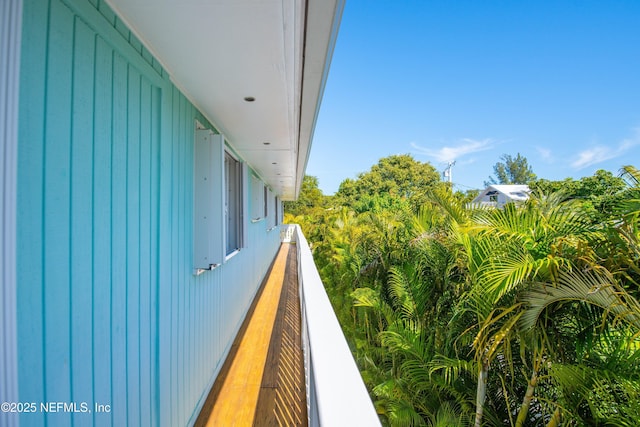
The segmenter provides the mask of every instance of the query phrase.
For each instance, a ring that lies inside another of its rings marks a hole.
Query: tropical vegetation
[[[536,179],[536,176],[532,168],[525,157],[518,153],[516,157],[506,154],[502,155],[499,161],[495,164],[493,168],[496,177],[490,176],[488,181],[485,181],[485,187],[494,184],[526,184]]]
[[[445,183],[440,182],[434,167],[407,156],[390,156],[353,180],[346,180],[334,196],[323,196],[314,177],[306,177],[301,203],[286,205],[286,221],[300,223],[312,247],[316,263],[383,424],[395,426],[594,426],[598,425],[635,426],[640,418],[640,171],[627,165],[618,178],[604,171],[578,181],[555,183],[532,177],[528,184],[535,190],[527,203],[506,205],[503,209],[480,208],[468,203],[469,196],[456,193]]]

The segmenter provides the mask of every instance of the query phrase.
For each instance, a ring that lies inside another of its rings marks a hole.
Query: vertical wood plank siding
[[[194,277],[192,270],[193,145],[195,120],[209,123],[174,85],[157,62],[102,0],[24,0],[18,164],[18,209],[17,246],[19,395],[21,402],[86,402],[92,412],[26,413],[20,415],[20,425],[155,425],[178,426],[193,422],[220,368],[257,289],[279,245],[278,229],[267,231],[267,221],[245,222],[248,246],[219,268]],[[109,413],[95,413],[93,404],[111,405]]]
[[[17,353],[17,283],[15,259],[16,237],[17,167],[18,106],[22,9],[22,0],[5,0],[0,3],[0,284],[0,379],[0,402],[18,402]],[[0,411],[0,425],[8,427],[17,426],[17,418],[10,413]]]

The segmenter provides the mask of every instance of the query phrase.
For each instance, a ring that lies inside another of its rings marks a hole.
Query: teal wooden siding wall
[[[0,4],[0,284],[0,382],[0,402],[16,402],[18,398],[17,363],[17,309],[16,305],[17,289],[15,257],[16,235],[16,207],[17,195],[18,99],[22,11],[22,0],[3,0]],[[17,419],[10,413],[0,410],[0,426],[9,427],[17,426]]]
[[[105,4],[98,0],[26,0],[24,6],[18,161],[18,375],[20,402],[86,402],[92,412],[22,413],[21,425],[153,425],[182,426],[194,420],[280,242],[277,230],[267,231],[266,221],[245,224],[249,245],[219,268],[194,277],[192,267],[193,146],[195,120],[209,124],[194,106],[173,86],[161,66]],[[96,403],[110,406],[108,414],[93,411]]]

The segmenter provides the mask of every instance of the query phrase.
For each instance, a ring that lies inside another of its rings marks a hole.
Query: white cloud
[[[457,161],[457,164],[460,166],[468,165],[473,164],[477,162],[477,159],[475,158],[468,158],[470,159],[459,161]]]
[[[543,147],[535,147],[538,153],[543,160],[551,164],[554,160],[551,150]]]
[[[582,169],[621,156],[634,147],[640,145],[640,128],[634,129],[635,133],[633,137],[622,140],[617,147],[601,146],[603,145],[594,146],[578,153],[577,159],[572,162],[571,166],[576,169]]]
[[[418,152],[433,158],[440,162],[447,162],[455,160],[464,155],[490,149],[495,145],[495,141],[491,139],[476,140],[467,138],[463,138],[458,145],[452,147],[446,146],[438,149],[434,149],[422,147],[412,141],[411,146]]]
[[[608,160],[617,156],[613,150],[608,147],[602,146],[596,146],[583,151],[578,154],[578,158],[572,162],[572,166],[576,169],[580,169]]]

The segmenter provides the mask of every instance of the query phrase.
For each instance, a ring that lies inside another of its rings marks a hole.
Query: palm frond
[[[375,386],[372,391],[374,395],[378,398],[376,404],[380,413],[381,411],[393,426],[403,426],[410,427],[426,425],[426,422],[416,410],[412,402],[410,393],[406,390],[406,386],[401,380],[393,379],[389,379]]]
[[[630,186],[635,187],[640,187],[640,170],[633,166],[629,165],[624,165],[620,170],[620,174],[627,182]]]
[[[403,269],[397,266],[392,266],[389,271],[388,278],[389,291],[395,307],[400,311],[405,318],[414,320],[418,318],[416,303],[413,293],[417,286],[415,271],[412,265],[406,264]]]
[[[461,225],[467,223],[469,219],[468,213],[458,200],[454,198],[450,191],[440,187],[438,187],[429,193],[429,200],[444,211],[446,215],[446,220],[451,224],[456,224]]]
[[[355,307],[363,307],[371,309],[374,314],[381,314],[387,323],[391,323],[395,321],[395,313],[391,307],[383,301],[380,298],[379,292],[371,288],[365,287],[355,289],[351,294],[352,299],[353,297]]]
[[[439,354],[432,359],[427,365],[429,375],[433,375],[437,373],[442,376],[442,377],[446,383],[451,384],[463,373],[471,376],[472,378],[477,379],[478,369],[478,363],[474,360],[464,360],[456,358],[452,358]]]
[[[525,329],[533,328],[542,312],[552,304],[564,303],[572,301],[580,301],[600,307],[607,313],[612,314],[617,321],[623,321],[628,323],[640,334],[640,304],[617,285],[614,278],[601,270],[588,270],[584,271],[563,271],[559,277],[557,286],[540,283],[537,287],[524,295],[522,299],[528,306],[522,317],[521,326]]]
[[[462,427],[470,425],[470,417],[465,415],[461,410],[453,405],[449,402],[443,402],[436,414],[431,420],[431,425],[434,427]]]
[[[588,407],[590,414],[588,418],[595,421],[600,425],[635,426],[640,418],[640,382],[635,378],[629,378],[611,371],[583,364],[576,365],[554,364],[549,368],[554,381],[560,387],[563,399],[566,399],[566,409]],[[578,414],[573,414],[576,419]]]
[[[515,331],[515,326],[519,320],[523,313],[520,309],[519,303],[509,307],[495,310],[485,319],[480,324],[479,330],[474,340],[473,345],[475,352],[475,357],[478,364],[483,359],[491,361],[495,358],[500,348],[504,349],[502,354],[507,355],[511,355],[511,342],[510,337]],[[508,364],[512,365],[512,360],[508,360]]]
[[[423,361],[427,350],[420,338],[419,334],[413,331],[409,328],[396,328],[396,330],[390,330],[384,331],[379,334],[380,340],[382,345],[388,348],[391,353],[403,353],[405,357],[412,357]]]

